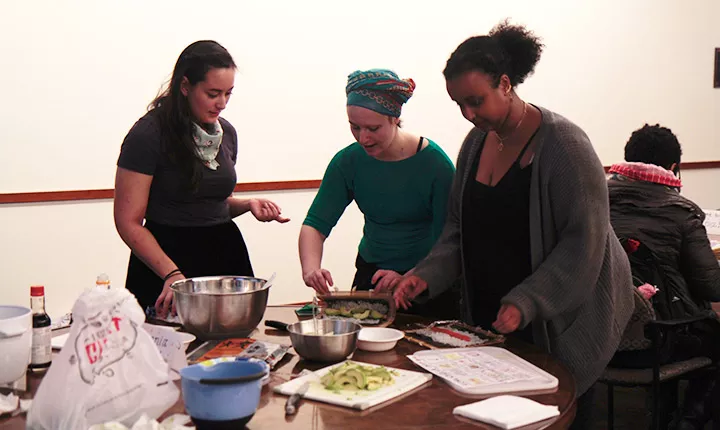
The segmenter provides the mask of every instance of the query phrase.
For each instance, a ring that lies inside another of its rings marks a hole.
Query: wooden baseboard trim
[[[67,201],[100,200],[105,199],[112,199],[114,194],[114,189],[98,189],[94,190],[80,190],[43,192],[13,193],[0,194],[0,204],[25,203],[37,203]],[[297,181],[286,181],[241,183],[237,184],[234,191],[237,192],[253,192],[276,191],[311,189],[317,189],[320,184],[321,180],[301,180]]]
[[[0,193],[0,204],[40,203],[49,202],[94,200],[113,199],[113,189],[97,189],[95,190],[82,190],[60,191],[17,193]],[[235,192],[256,192],[316,189],[320,186],[321,180],[299,180],[297,181],[283,181],[240,183],[236,185]],[[684,162],[681,166],[681,170],[696,170],[720,168],[720,160],[712,161]],[[606,173],[611,166],[605,166]]]

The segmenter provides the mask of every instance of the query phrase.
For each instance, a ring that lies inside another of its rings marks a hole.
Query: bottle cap
[[[44,296],[44,286],[31,286],[31,296],[34,297],[40,296]]]

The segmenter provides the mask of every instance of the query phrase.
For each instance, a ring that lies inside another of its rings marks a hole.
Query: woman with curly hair
[[[526,28],[504,22],[495,27],[488,35],[471,37],[458,46],[447,62],[444,72],[448,94],[458,105],[463,116],[474,125],[460,150],[443,233],[427,257],[395,285],[394,296],[399,306],[406,308],[426,289],[431,298],[449,288],[458,277],[462,280],[462,306],[466,322],[520,337],[541,347],[565,364],[575,377],[579,408],[574,428],[585,428],[592,408],[592,386],[614,354],[633,309],[633,287],[628,260],[610,225],[607,184],[603,167],[584,131],[563,116],[523,100],[515,90],[534,70],[543,48],[539,38]]]

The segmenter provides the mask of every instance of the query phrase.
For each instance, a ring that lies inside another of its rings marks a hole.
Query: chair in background
[[[663,392],[668,393],[675,406],[673,410],[677,410],[677,400],[678,382],[683,379],[690,379],[702,371],[709,370],[714,364],[709,357],[700,356],[686,360],[664,364],[660,363],[664,347],[671,345],[673,337],[681,330],[687,329],[691,324],[708,318],[704,316],[680,320],[658,321],[654,320],[645,322],[644,332],[650,343],[650,349],[653,353],[654,361],[652,368],[635,369],[608,366],[598,382],[606,384],[608,389],[608,429],[614,429],[614,386],[631,387],[649,387],[652,398],[652,429],[660,429],[662,424],[669,422],[668,409],[660,407]]]

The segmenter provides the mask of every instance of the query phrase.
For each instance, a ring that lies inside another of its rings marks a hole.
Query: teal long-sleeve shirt
[[[369,263],[377,264],[379,268],[406,272],[426,256],[440,234],[445,221],[447,201],[455,170],[453,163],[438,145],[429,139],[429,144],[417,154],[401,161],[382,161],[369,156],[361,146],[356,142],[339,151],[334,157],[327,168],[319,190],[304,221],[304,225],[311,226],[327,237],[349,204],[354,200],[364,216],[363,236],[358,248],[359,255]]]

